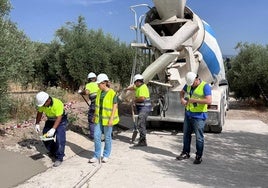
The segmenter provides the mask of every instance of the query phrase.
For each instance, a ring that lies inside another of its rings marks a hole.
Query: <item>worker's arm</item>
[[[56,130],[59,125],[61,121],[62,117],[62,115],[60,116],[58,116],[55,121],[53,126],[54,130],[55,128]]]
[[[124,90],[131,90],[131,91],[135,90],[134,86],[136,86],[134,84],[129,86]]]
[[[43,113],[41,112],[37,112],[35,126],[35,130],[38,134],[40,131],[40,125],[39,124],[41,120],[42,116]]]
[[[108,124],[108,126],[112,126],[113,125],[113,121],[116,110],[118,108],[118,104],[116,103],[115,103],[113,105],[112,111]]]
[[[188,102],[188,100],[185,100],[185,92],[186,91],[182,90],[180,92],[180,100],[182,105],[186,106]]]
[[[46,133],[47,135],[47,137],[53,137],[56,131],[56,130],[60,123],[62,118],[62,114],[61,116],[58,116],[55,121],[53,127]]]
[[[36,124],[39,124],[41,120],[42,116],[43,113],[41,112],[37,112],[36,119]]]
[[[78,93],[82,95],[89,95],[90,93],[91,92],[87,89],[83,89],[85,90],[79,90]]]
[[[190,98],[188,102],[191,103],[207,104],[210,105],[212,102],[212,96],[210,95],[207,96],[206,95],[204,99],[196,99]]]
[[[143,96],[139,96],[141,97],[135,98],[135,103],[141,103],[145,101],[143,100],[147,99]]]

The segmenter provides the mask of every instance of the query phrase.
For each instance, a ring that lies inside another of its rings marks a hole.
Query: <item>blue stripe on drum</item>
[[[203,56],[203,59],[207,65],[207,66],[210,71],[212,75],[218,75],[220,71],[220,67],[219,62],[215,54],[211,48],[204,42],[201,46],[199,50]]]
[[[204,21],[203,22],[203,23],[205,31],[205,35],[210,35],[210,37],[205,37],[203,42],[199,50],[202,55],[204,60],[207,65],[208,68],[213,76],[216,75],[218,75],[220,71],[220,62],[219,62],[215,53],[212,49],[214,49],[213,46],[213,41],[211,41],[211,45],[209,45],[210,40],[208,39],[210,38],[214,38],[215,40],[215,34],[213,30],[212,29],[209,24]],[[218,45],[217,43],[216,45]]]
[[[209,24],[204,21],[203,22],[203,23],[205,31],[207,31],[212,37],[216,38],[215,35],[215,33]]]

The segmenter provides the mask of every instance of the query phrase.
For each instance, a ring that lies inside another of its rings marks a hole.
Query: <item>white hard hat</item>
[[[144,79],[142,75],[140,74],[136,74],[134,77],[134,82],[138,80],[143,80]]]
[[[97,77],[95,73],[91,72],[90,72],[87,77],[88,79],[92,78],[96,78]]]
[[[104,81],[109,81],[109,79],[107,75],[103,73],[102,73],[97,76],[97,80],[96,83],[98,84]]]
[[[192,85],[194,82],[197,76],[196,74],[192,72],[188,72],[186,75],[186,83],[188,86],[192,86]]]
[[[39,105],[39,107],[43,106],[49,97],[48,93],[42,91],[38,93],[37,92],[36,99],[36,103],[38,107]]]

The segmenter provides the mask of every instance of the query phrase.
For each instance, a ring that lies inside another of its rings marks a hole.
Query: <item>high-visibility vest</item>
[[[114,104],[113,101],[114,98],[116,94],[114,90],[110,88],[104,97],[102,107],[102,115],[101,113],[102,119],[102,124],[103,126],[107,126],[112,113],[112,109]],[[101,90],[99,90],[97,94],[96,101],[95,118],[95,123],[99,123],[100,119],[100,102]],[[118,124],[119,120],[118,109],[117,107],[115,114],[114,113],[113,123],[112,125]]]
[[[48,106],[44,106],[38,107],[38,112],[43,112],[47,116],[48,120],[53,120],[55,121],[58,116],[66,115],[64,114],[64,105],[61,100],[60,100],[56,98],[51,98],[52,102],[51,101],[52,105],[47,107]]]
[[[146,84],[142,84],[141,86],[137,87],[135,87],[135,97],[138,98],[142,96],[146,98],[145,99],[143,102],[136,102],[136,106],[141,106],[139,107],[148,106],[148,107],[151,106],[151,103],[149,90]],[[142,93],[143,95],[140,94]]]
[[[187,90],[186,92],[189,98],[198,99],[203,99],[205,98],[204,91],[204,87],[206,83],[207,82],[202,81],[201,82],[197,87],[198,88],[195,88],[192,94],[193,95],[190,95],[191,87],[192,86],[187,86]],[[207,112],[207,104],[191,103],[190,103],[186,106],[186,110],[192,112]]]
[[[89,90],[90,94],[89,93],[89,98],[91,101],[95,99],[98,91],[99,89],[98,84],[95,82],[91,82],[86,84],[86,89]]]

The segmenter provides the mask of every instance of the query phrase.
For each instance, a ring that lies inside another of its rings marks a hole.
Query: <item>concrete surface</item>
[[[268,126],[262,122],[257,120],[227,120],[222,134],[214,134],[208,133],[204,135],[206,140],[203,161],[200,165],[193,165],[195,147],[194,136],[193,139],[191,159],[183,161],[176,161],[175,158],[180,152],[182,148],[182,132],[172,136],[171,131],[152,131],[148,133],[148,147],[133,148],[129,141],[133,132],[129,131],[118,133],[113,141],[112,155],[108,163],[98,164],[92,164],[88,163],[89,158],[93,155],[94,144],[85,137],[71,131],[67,131],[67,139],[66,156],[62,165],[56,168],[52,167],[53,163],[46,158],[46,162],[49,163],[47,170],[37,174],[27,180],[23,183],[19,182],[18,188],[56,188],[87,187],[100,188],[104,187],[111,188],[128,188],[151,187],[151,188],[200,187],[267,187],[268,183],[268,149],[267,145],[268,131]]]
[[[0,178],[1,186],[2,188],[11,187],[17,185],[18,183],[22,183],[26,180],[30,178],[38,173],[45,172],[46,168],[43,164],[38,161],[35,161],[28,157],[19,153],[15,152],[8,151],[3,149],[0,149],[0,159],[1,173]]]

